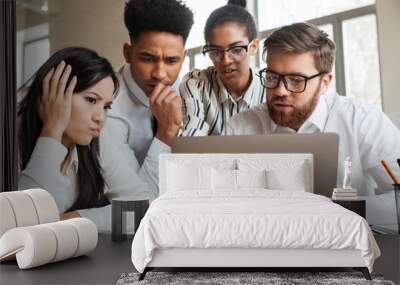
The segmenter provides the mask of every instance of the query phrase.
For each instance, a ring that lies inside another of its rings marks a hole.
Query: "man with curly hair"
[[[102,134],[102,140],[111,141],[116,150],[103,157],[103,166],[107,167],[107,161],[118,159],[125,167],[127,182],[121,181],[121,187],[129,184],[129,172],[136,171],[144,179],[145,185],[156,197],[158,193],[158,154],[170,152],[169,144],[173,138],[177,136],[182,124],[181,99],[177,91],[179,84],[177,78],[185,57],[185,44],[193,23],[193,13],[180,0],[131,0],[126,3],[124,14],[125,25],[129,33],[130,42],[124,44],[123,51],[126,63],[118,72],[120,83],[120,89],[108,114],[108,118]],[[144,191],[132,189],[130,195]]]

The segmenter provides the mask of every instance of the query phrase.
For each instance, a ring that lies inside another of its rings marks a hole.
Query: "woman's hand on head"
[[[71,211],[69,212],[65,212],[67,213],[60,214],[60,220],[65,220],[74,218],[78,218],[81,217],[79,213],[76,211]]]
[[[57,67],[50,70],[43,80],[42,85],[42,95],[39,110],[39,114],[43,124],[43,128],[40,136],[53,138],[61,142],[62,136],[68,124],[71,115],[72,95],[77,82],[76,76],[73,77],[67,86],[68,80],[71,74],[71,66],[62,61]]]

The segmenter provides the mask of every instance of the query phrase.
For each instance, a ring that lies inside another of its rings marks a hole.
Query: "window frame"
[[[47,34],[47,36],[44,36],[36,38],[35,39],[23,42],[22,53],[21,71],[19,75],[21,79],[21,82],[26,82],[30,79],[29,78],[25,78],[26,73],[25,63],[26,65],[26,59],[25,54],[29,45],[43,41],[47,40],[48,41],[50,42],[50,38]],[[50,53],[49,56],[47,57],[50,57]],[[20,87],[19,85],[18,88]]]
[[[346,86],[345,71],[344,56],[343,33],[342,25],[344,21],[372,14],[377,18],[376,9],[376,4],[365,6],[345,11],[330,15],[312,19],[307,21],[308,22],[318,26],[327,24],[331,24],[333,28],[333,34],[336,47],[335,69],[336,89],[340,95],[346,96]],[[195,66],[195,56],[201,53],[203,47],[199,46],[187,50],[186,54],[189,58],[189,69],[192,70]],[[257,26],[259,26],[258,11],[258,0],[248,1],[248,8],[255,18]],[[378,52],[379,72],[380,80],[380,95],[383,109],[383,94],[380,53]],[[260,61],[262,50],[262,42],[255,58],[255,65],[258,67],[262,66]],[[274,29],[260,31],[258,34],[259,39],[263,39],[270,35]],[[378,42],[378,51],[379,51],[379,40]]]

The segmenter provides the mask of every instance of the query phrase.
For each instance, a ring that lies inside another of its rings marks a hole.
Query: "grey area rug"
[[[228,285],[237,284],[244,285],[248,284],[287,285],[307,284],[342,285],[352,284],[396,285],[393,282],[385,280],[380,276],[372,275],[373,281],[366,280],[360,272],[320,272],[316,273],[310,272],[224,272],[148,272],[144,280],[138,281],[139,273],[134,273],[122,274],[116,284],[119,285],[125,285],[168,284],[175,285],[198,284]]]

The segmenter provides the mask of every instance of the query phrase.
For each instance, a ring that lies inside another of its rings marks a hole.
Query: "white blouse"
[[[261,83],[255,72],[251,69],[252,80],[249,86],[241,98],[233,98],[229,93],[220,79],[214,67],[210,67],[204,70],[195,69],[187,74],[183,79],[180,88],[180,93],[183,103],[183,129],[182,136],[194,136],[223,135],[225,131],[225,127],[230,118],[236,114],[242,112],[266,101],[264,88]]]

